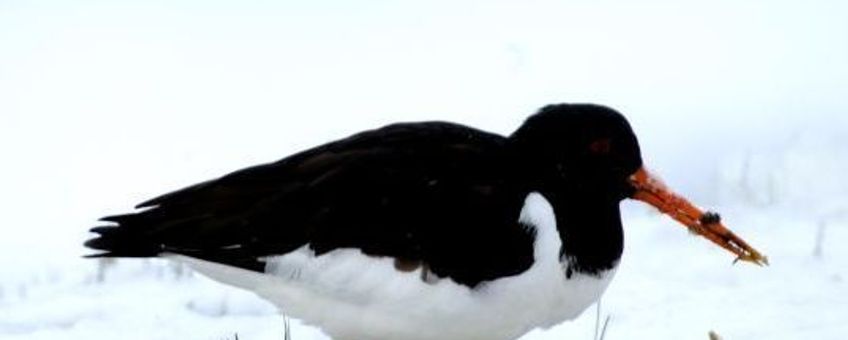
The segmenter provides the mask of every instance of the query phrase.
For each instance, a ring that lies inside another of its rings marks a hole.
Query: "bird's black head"
[[[607,107],[587,104],[560,104],[545,107],[529,118],[510,138],[510,144],[520,175],[526,179],[527,190],[540,191],[551,203],[557,212],[557,225],[562,235],[564,256],[576,259],[568,265],[589,273],[612,267],[622,253],[623,241],[618,203],[625,198],[632,198],[652,205],[684,225],[695,233],[702,235],[718,245],[737,255],[738,259],[758,264],[768,264],[766,258],[722,225],[717,214],[703,211],[665,186],[660,179],[643,167],[639,144],[627,120],[619,113]]]
[[[536,114],[530,117],[510,138],[521,161],[529,172],[527,175],[549,186],[555,183],[559,192],[567,192],[584,197],[618,201],[632,195],[634,190],[627,179],[642,166],[640,149],[636,137],[624,116],[612,109],[598,105],[586,104],[559,104],[544,107]]]

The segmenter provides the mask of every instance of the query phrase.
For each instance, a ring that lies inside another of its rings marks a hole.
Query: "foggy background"
[[[679,192],[703,206],[715,206],[763,222],[730,227],[774,250],[803,238],[804,247],[812,249],[814,236],[833,215],[845,227],[848,162],[848,3],[841,1],[638,1],[307,1],[138,1],[2,1],[0,7],[0,204],[3,208],[0,223],[0,316],[27,308],[31,317],[0,323],[0,333],[29,338],[61,318],[34,307],[30,286],[39,286],[45,299],[69,295],[96,270],[94,264],[79,259],[88,230],[100,216],[125,212],[142,200],[250,165],[273,161],[305,148],[396,121],[449,120],[508,135],[541,105],[562,102],[592,102],[610,106],[627,115],[641,141],[645,162]],[[776,219],[809,221],[785,228],[795,234],[767,237]],[[658,247],[643,250],[671,260],[675,254]],[[627,202],[628,215],[639,217],[647,210]],[[828,307],[848,316],[845,298]],[[665,220],[657,230],[686,234]],[[705,241],[683,236],[674,240],[703,246]],[[628,226],[628,238],[651,232]],[[69,329],[87,328],[68,316]],[[827,233],[832,240],[843,235],[833,226]],[[703,255],[729,260],[717,251]]]

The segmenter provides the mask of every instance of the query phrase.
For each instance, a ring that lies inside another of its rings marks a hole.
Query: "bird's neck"
[[[532,148],[521,148],[511,144],[507,155],[514,167],[515,177],[524,179],[524,191],[539,191],[553,207],[562,244],[561,256],[576,271],[592,274],[598,274],[617,265],[623,250],[623,233],[619,207],[620,200],[607,194],[608,188],[598,187],[583,181],[569,181],[570,177],[564,176],[554,163]]]
[[[572,270],[590,274],[596,274],[616,266],[623,250],[623,233],[619,207],[619,202],[610,200],[606,198],[570,192],[566,193],[557,193],[549,192],[548,195],[555,212],[557,226],[563,246],[561,253],[564,262],[568,263]]]

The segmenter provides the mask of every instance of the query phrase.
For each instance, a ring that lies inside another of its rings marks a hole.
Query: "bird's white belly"
[[[576,273],[567,280],[558,262],[549,267],[538,263],[522,274],[487,282],[474,289],[456,283],[448,278],[429,283],[421,280],[422,268],[412,272],[401,272],[395,269],[391,259],[367,256],[354,249],[341,249],[316,257],[305,247],[293,253],[268,259],[267,273],[275,275],[256,290],[259,295],[273,302],[285,313],[320,327],[337,339],[514,339],[536,327],[546,328],[577,316],[599,298],[613,275],[614,269],[596,277]]]
[[[177,256],[180,260],[188,262],[197,270],[217,280],[251,290],[278,306],[283,313],[319,327],[335,339],[440,339],[444,340],[501,339],[514,339],[537,327],[546,328],[576,317],[599,298],[614,275],[614,268],[595,276],[575,272],[567,279],[559,257],[561,245],[550,206],[540,194],[530,194],[527,199],[520,220],[535,231],[534,262],[529,269],[519,274],[483,283],[473,289],[448,279],[422,280],[422,267],[409,272],[397,271],[392,258],[367,256],[357,249],[339,249],[317,256],[306,246],[288,254],[266,258],[266,274],[261,274],[192,258]]]

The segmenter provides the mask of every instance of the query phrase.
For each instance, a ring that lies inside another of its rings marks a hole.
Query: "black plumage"
[[[103,251],[93,257],[154,257],[166,251],[263,272],[262,257],[288,253],[307,244],[318,255],[340,248],[357,248],[370,255],[394,257],[401,268],[410,264],[426,266],[432,273],[472,287],[496,278],[518,274],[530,267],[533,260],[533,235],[517,219],[525,198],[532,191],[542,192],[554,208],[563,245],[563,256],[572,258],[570,270],[592,273],[612,267],[621,255],[623,241],[618,203],[633,192],[626,179],[642,165],[638,144],[626,120],[618,113],[602,106],[562,104],[545,107],[509,137],[446,122],[401,123],[361,133],[302,152],[273,163],[251,167],[138,204],[139,212],[102,218],[111,224],[91,229],[100,236],[85,243],[88,247]]]

